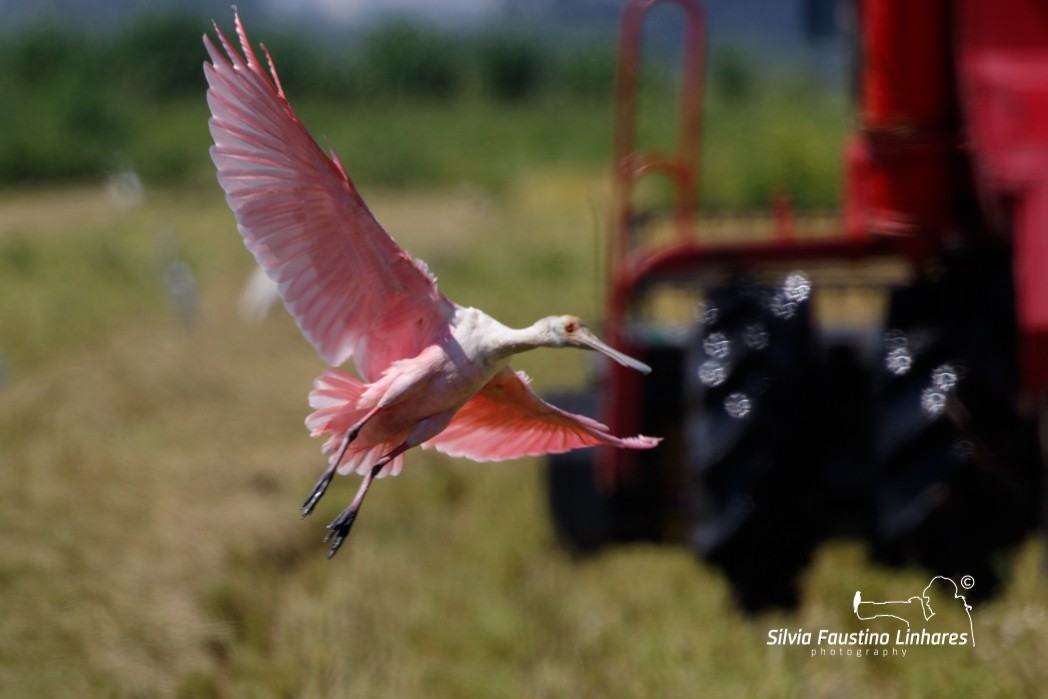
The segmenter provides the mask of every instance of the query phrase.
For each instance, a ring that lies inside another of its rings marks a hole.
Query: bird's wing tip
[[[637,436],[626,438],[622,440],[625,446],[629,448],[642,449],[650,449],[656,447],[661,443],[662,439],[661,437],[653,437],[642,435],[637,435]]]

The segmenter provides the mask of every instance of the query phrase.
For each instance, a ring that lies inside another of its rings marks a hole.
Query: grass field
[[[723,579],[684,550],[631,545],[579,562],[558,550],[546,515],[540,460],[482,466],[425,452],[412,453],[402,477],[377,483],[349,542],[334,561],[324,559],[323,526],[351,496],[356,483],[339,479],[315,516],[300,522],[296,508],[322,467],[322,457],[302,426],[306,392],[323,365],[281,311],[257,325],[239,321],[237,295],[252,266],[215,186],[150,191],[140,207],[120,208],[98,188],[9,193],[0,197],[0,346],[6,370],[0,389],[0,456],[4,503],[0,516],[0,695],[15,697],[833,697],[1038,697],[1048,683],[1048,590],[1043,539],[1030,540],[1019,550],[1004,594],[972,610],[977,648],[914,647],[906,658],[810,657],[809,647],[767,646],[769,629],[860,630],[850,606],[855,589],[874,600],[923,588],[928,576],[920,570],[887,570],[870,564],[860,543],[839,541],[824,545],[805,576],[800,610],[746,618],[734,610]],[[598,303],[594,251],[604,193],[600,178],[562,166],[511,179],[494,194],[470,187],[371,192],[375,213],[407,248],[430,263],[450,297],[518,325],[555,310],[596,318]],[[579,383],[587,365],[580,353],[542,351],[520,358],[541,390]],[[163,289],[163,270],[177,257],[195,271],[198,305],[192,317],[176,313]]]
[[[102,697],[116,699],[622,697],[1041,697],[1048,682],[1048,587],[1044,538],[1033,537],[1000,565],[1011,572],[1001,595],[972,609],[976,648],[916,647],[905,657],[811,656],[811,646],[768,646],[770,629],[859,631],[851,606],[856,589],[871,601],[917,593],[928,581],[926,571],[879,568],[856,541],[832,541],[821,547],[804,577],[800,609],[749,617],[736,611],[722,575],[682,548],[630,545],[577,561],[557,547],[547,512],[542,460],[482,465],[415,450],[401,477],[376,483],[350,539],[333,562],[325,559],[324,526],[356,491],[356,479],[338,479],[314,516],[302,522],[297,509],[325,462],[303,425],[307,392],[324,365],[281,309],[259,324],[241,320],[237,300],[252,268],[209,163],[200,35],[209,25],[188,21],[142,27],[121,40],[27,32],[1,48],[0,84],[18,107],[0,116],[0,200],[0,697]],[[608,51],[591,57],[597,80],[581,91],[557,80],[512,99],[469,88],[442,97],[386,88],[371,95],[304,83],[324,80],[312,53],[282,49],[273,52],[296,110],[321,143],[335,146],[380,220],[408,250],[427,261],[447,295],[518,327],[550,313],[574,313],[597,322],[601,305],[600,264],[611,124]],[[714,67],[704,111],[701,193],[706,211],[759,210],[773,194],[789,190],[799,207],[832,209],[839,196],[841,148],[852,114],[844,96],[780,75],[744,94],[724,89]],[[580,387],[590,366],[584,353],[548,350],[515,359],[542,391]],[[676,132],[672,96],[663,85],[641,100],[641,145],[668,145]],[[90,178],[120,169],[136,170],[148,184],[143,200],[114,196]],[[459,47],[457,60],[477,58],[474,49]]]

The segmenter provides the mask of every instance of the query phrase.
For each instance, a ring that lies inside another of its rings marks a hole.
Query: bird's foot
[[[336,554],[347,536],[356,518],[360,508],[372,482],[391,457],[380,459],[367,473],[362,481],[357,493],[350,505],[337,516],[328,526],[329,530],[323,542],[331,542],[328,554],[329,560]]]
[[[336,472],[336,468],[327,468],[316,484],[314,488],[301,506],[301,515],[303,518],[311,514],[329,486]]]
[[[324,539],[324,543],[331,542],[327,556],[330,560],[336,554],[346,538],[357,516],[359,508],[356,502],[347,508],[334,519],[328,526],[329,531]]]
[[[328,526],[329,531],[324,539],[324,543],[331,542],[328,554],[329,560],[336,554],[347,536],[358,514],[360,508],[372,482],[386,465],[409,448],[408,444],[403,443],[377,461],[364,476],[357,493],[350,505],[333,520]],[[352,439],[348,433],[346,439]]]

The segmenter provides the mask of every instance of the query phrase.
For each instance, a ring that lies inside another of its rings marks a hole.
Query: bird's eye
[[[564,331],[569,334],[574,333],[578,328],[578,323],[574,321],[568,321],[564,326]]]

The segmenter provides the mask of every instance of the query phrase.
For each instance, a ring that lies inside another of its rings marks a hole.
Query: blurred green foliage
[[[743,103],[753,96],[755,89],[755,81],[756,71],[745,53],[736,47],[732,46],[727,46],[720,49],[713,58],[710,80],[711,86],[718,98],[728,103]]]
[[[486,36],[478,42],[477,63],[484,93],[498,100],[520,100],[531,96],[541,84],[544,77],[540,52],[534,42],[522,36],[503,32]]]
[[[107,91],[99,89],[101,74],[92,63],[84,59],[92,46],[86,41],[57,27],[40,26],[24,32],[2,49],[0,88],[6,96],[5,108],[0,111],[0,181],[40,180],[83,177],[97,171],[98,160],[119,146],[120,131],[126,127],[125,119]]]
[[[108,59],[106,77],[117,82],[122,91],[143,100],[161,100],[198,95],[205,84],[201,69],[203,54],[200,36],[209,26],[193,16],[177,14],[152,15],[130,26],[123,32],[113,37],[95,49],[102,60]]]
[[[361,68],[357,76],[362,95],[370,98],[385,97],[442,100],[451,99],[462,91],[462,58],[451,39],[403,22],[396,22],[373,34],[363,41],[355,58]]]
[[[554,164],[594,169],[607,167],[610,144],[615,53],[611,42],[549,43],[508,26],[458,35],[396,21],[337,44],[281,29],[256,28],[251,37],[270,48],[291,102],[321,143],[335,145],[361,183],[389,186],[458,184],[467,181],[497,189],[523,168]],[[100,178],[126,168],[134,169],[150,184],[201,182],[211,179],[201,35],[211,27],[207,21],[185,14],[153,15],[107,35],[85,35],[68,26],[39,26],[22,31],[0,47],[0,86],[10,107],[0,111],[0,185],[47,184]],[[716,207],[762,207],[773,192],[792,191],[798,206],[833,206],[838,192],[840,144],[848,127],[849,108],[842,96],[817,89],[803,80],[759,75],[745,54],[728,49],[717,52],[710,61],[704,121],[704,171],[704,204]],[[645,61],[639,139],[645,147],[672,145],[677,127],[674,69],[656,61]]]

